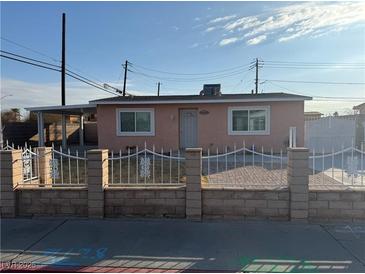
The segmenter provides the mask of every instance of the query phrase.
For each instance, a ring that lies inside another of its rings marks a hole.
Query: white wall
[[[352,119],[329,116],[330,117],[324,117],[320,119],[315,120],[305,121],[305,146],[312,150],[314,149],[318,152],[322,152],[323,148],[327,152],[331,152],[332,150],[336,151],[341,150],[343,144],[344,148],[351,146],[353,141],[355,141],[355,128],[356,122],[354,118]]]

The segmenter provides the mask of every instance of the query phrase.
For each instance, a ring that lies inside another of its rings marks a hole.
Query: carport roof
[[[27,110],[33,112],[39,112],[55,114],[59,114],[76,115],[87,113],[96,113],[96,104],[83,104],[79,105],[75,105],[55,106],[31,107],[25,108]]]

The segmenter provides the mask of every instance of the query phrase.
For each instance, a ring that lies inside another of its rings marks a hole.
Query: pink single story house
[[[297,127],[297,146],[302,146],[304,142],[304,100],[311,100],[311,97],[284,93],[236,94],[206,93],[202,91],[200,95],[145,96],[120,96],[90,101],[88,105],[68,106],[58,107],[59,112],[64,114],[71,113],[83,113],[87,111],[96,113],[98,138],[98,147],[117,151],[121,150],[125,152],[128,147],[144,147],[145,142],[150,149],[154,145],[157,150],[175,150],[190,147],[202,147],[205,151],[209,148],[215,151],[218,146],[220,152],[227,146],[231,150],[234,146],[241,147],[244,141],[247,147],[254,145],[259,149],[263,146],[265,150],[273,148],[276,152],[287,147],[289,139],[289,127]],[[55,113],[55,107],[45,107],[43,108],[29,108],[30,111]]]

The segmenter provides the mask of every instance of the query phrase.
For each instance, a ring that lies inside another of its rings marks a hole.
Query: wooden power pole
[[[256,70],[255,85],[255,93],[258,94],[258,69],[259,67],[258,58],[256,58],[255,66]]]
[[[65,41],[66,23],[66,16],[64,12],[62,15],[62,45],[61,70],[61,91],[62,105],[64,105],[66,104],[65,91],[65,76],[66,72],[65,65]]]
[[[161,83],[159,81],[157,85],[158,86],[157,95],[158,96],[160,96],[160,87]]]
[[[127,76],[128,66],[128,62],[126,59],[124,67],[124,79],[123,90],[123,94],[121,95],[125,96],[126,94],[126,84]]]

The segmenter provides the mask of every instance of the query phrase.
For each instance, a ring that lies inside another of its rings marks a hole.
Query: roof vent
[[[203,89],[200,93],[201,96],[220,96],[221,94],[221,84],[204,84]]]

